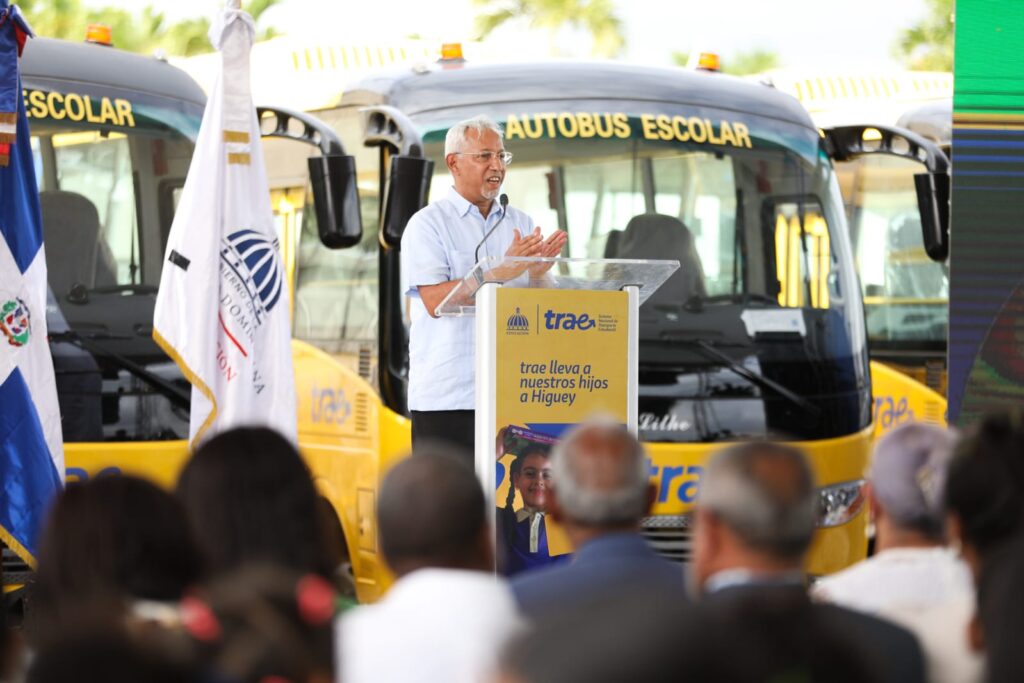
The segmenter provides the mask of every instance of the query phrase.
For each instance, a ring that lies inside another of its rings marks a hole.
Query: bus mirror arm
[[[392,154],[418,157],[424,157],[424,149],[422,139],[415,125],[408,116],[396,108],[388,105],[376,105],[362,108],[364,132],[364,145],[371,147],[387,146]]]
[[[881,154],[900,157],[920,163],[932,174],[949,173],[950,164],[947,156],[937,144],[909,130],[893,126],[871,125],[855,125],[853,126],[839,126],[822,129],[823,140],[826,151],[834,161],[847,161],[870,154]]]
[[[323,121],[307,113],[276,107],[257,107],[257,114],[261,130],[261,137],[281,138],[305,143],[319,148],[322,155],[344,155],[345,151],[339,135]]]
[[[900,157],[923,164],[927,172],[914,175],[914,179],[922,230],[923,243],[927,254],[933,261],[944,262],[949,255],[949,226],[950,166],[949,158],[936,143],[906,129],[891,126],[869,125],[854,125],[822,129],[823,146],[829,156],[836,161],[848,161],[871,154],[881,154]]]
[[[387,177],[386,186],[382,184],[382,194],[384,198],[380,235],[380,242],[385,249],[398,248],[406,225],[410,217],[426,205],[434,163],[424,157],[424,146],[419,131],[413,122],[405,113],[390,105],[375,105],[362,108],[364,131],[364,145],[381,148],[382,178]]]

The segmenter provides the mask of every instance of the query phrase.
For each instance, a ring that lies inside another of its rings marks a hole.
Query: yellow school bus
[[[568,256],[677,259],[702,276],[703,290],[690,296],[668,289],[641,310],[639,417],[659,497],[643,533],[664,556],[683,562],[689,555],[691,510],[708,453],[730,440],[779,436],[801,445],[815,464],[823,513],[809,570],[828,573],[864,557],[866,547],[863,478],[872,430],[872,399],[863,306],[831,156],[851,151],[848,139],[822,137],[801,107],[788,96],[726,76],[608,64],[543,64],[453,68],[447,63],[380,75],[344,92],[338,107],[317,112],[354,155],[359,207],[343,189],[314,184],[313,195],[329,193],[339,209],[337,224],[323,221],[299,185],[276,183],[281,241],[291,287],[300,447],[344,531],[360,600],[375,600],[391,581],[379,554],[373,510],[380,477],[410,446],[405,395],[408,309],[399,264],[400,235],[410,215],[449,184],[443,162],[443,137],[450,125],[479,112],[505,124],[507,147],[517,155],[504,190],[541,225],[568,232]],[[189,163],[205,99],[192,80],[166,63],[102,47],[37,40],[26,50],[23,75],[34,141],[54,304],[49,317],[70,480],[113,468],[172,484],[187,455],[189,385],[151,339],[151,322],[164,245]],[[269,113],[267,132],[319,143],[322,156],[340,156],[315,119]],[[668,232],[653,236],[658,254],[627,253],[631,217],[652,213],[667,217]],[[269,174],[275,175],[276,142],[268,146]],[[104,120],[105,100],[118,118]]]
[[[22,78],[40,195],[51,299],[46,313],[62,417],[67,481],[81,480],[107,470],[138,474],[172,487],[188,455],[190,386],[178,368],[152,340],[153,313],[166,240],[190,163],[207,97],[186,73],[162,60],[122,52],[109,46],[42,39],[29,41],[22,62]],[[314,475],[318,489],[332,503],[351,546],[361,599],[373,599],[381,586],[373,526],[373,497],[382,467],[408,449],[408,430],[401,427],[402,420],[379,410],[371,386],[321,350],[296,339],[293,348],[299,415],[299,446]],[[317,211],[306,211],[321,252],[359,240],[361,232],[357,206],[354,217],[342,215],[356,189],[337,136],[310,116],[282,110],[262,111],[264,134],[292,147],[304,163],[311,154]],[[276,202],[286,265],[294,262],[295,217],[283,201]],[[6,577],[20,582],[28,568],[5,548]]]
[[[311,226],[300,234],[295,265],[294,335],[338,359],[372,387],[372,408],[405,429],[409,305],[400,268],[400,238],[409,216],[452,183],[444,163],[443,140],[450,125],[482,112],[505,126],[505,147],[516,155],[502,190],[541,227],[568,232],[567,257],[679,259],[683,269],[701,274],[700,292],[665,288],[640,310],[639,427],[658,492],[657,506],[642,527],[647,538],[664,556],[684,562],[690,555],[690,515],[707,455],[726,441],[779,436],[799,444],[812,459],[820,486],[822,516],[809,570],[821,575],[865,557],[867,524],[862,485],[873,429],[873,402],[863,307],[839,185],[832,159],[860,153],[860,138],[821,133],[797,101],[772,89],[717,74],[610,64],[548,63],[475,65],[455,59],[424,67],[387,71],[346,87],[337,105],[314,112],[337,131],[356,158],[365,220],[377,215],[381,229],[350,249],[330,253],[316,248]],[[662,233],[635,240],[636,216],[658,214]],[[643,242],[652,246],[646,253],[619,247]]]

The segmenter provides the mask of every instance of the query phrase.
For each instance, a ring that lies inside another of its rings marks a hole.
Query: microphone
[[[499,202],[502,208],[502,215],[492,228],[487,232],[478,244],[475,250],[474,257],[474,264],[479,263],[479,251],[482,246],[498,227],[504,219],[507,214],[506,210],[509,202],[508,194],[502,193],[499,198]]]

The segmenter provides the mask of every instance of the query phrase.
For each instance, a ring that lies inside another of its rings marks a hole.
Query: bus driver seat
[[[40,192],[40,198],[48,278],[55,296],[62,301],[76,283],[91,288],[117,284],[112,256],[105,242],[101,244],[100,225],[97,209],[87,197],[72,191],[47,191]]]
[[[656,213],[646,213],[632,217],[619,238],[616,247],[616,257],[624,259],[664,259],[679,260],[680,267],[647,301],[653,305],[681,306],[694,296],[705,297],[706,293],[703,269],[692,232],[678,218]]]

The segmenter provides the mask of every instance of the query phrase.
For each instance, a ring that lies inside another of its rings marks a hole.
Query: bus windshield
[[[144,284],[155,286],[159,281],[163,244],[191,158],[194,137],[202,112],[197,106],[193,112],[183,112],[181,102],[166,108],[159,103],[103,96],[29,90],[25,95],[41,203],[50,284],[58,300],[65,298],[76,284],[91,289]],[[81,103],[82,116],[71,116],[77,109],[75,103]]]
[[[821,309],[845,309],[851,300],[846,289],[857,282],[838,254],[849,247],[840,236],[841,207],[830,166],[813,155],[802,154],[800,145],[779,145],[781,123],[772,121],[773,140],[757,136],[763,127],[747,115],[739,125],[733,112],[715,117],[701,116],[711,131],[717,122],[732,121],[745,137],[731,136],[735,144],[713,144],[649,139],[644,135],[645,115],[621,117],[634,135],[617,137],[515,139],[516,117],[503,117],[507,130],[506,148],[515,155],[503,188],[514,206],[526,212],[547,232],[559,228],[569,233],[568,256],[582,258],[676,259],[681,269],[645,306],[676,318],[702,303]],[[443,133],[440,129],[425,135],[427,155],[437,160],[430,196],[439,198],[452,182],[443,164]],[[801,142],[814,132],[791,126]],[[859,320],[859,310],[842,310],[842,316]]]
[[[582,137],[581,114],[573,114],[577,135],[567,117],[491,112],[506,128],[505,147],[515,155],[503,188],[514,206],[528,213],[546,232],[558,228],[568,232],[568,256],[585,258],[675,259],[681,268],[641,306],[639,322],[639,408],[642,438],[661,442],[723,440],[772,433],[801,438],[827,438],[861,430],[870,420],[862,398],[867,369],[863,312],[837,180],[812,128],[728,110],[659,111],[645,102],[643,110],[608,116],[615,126],[610,135]],[[430,195],[440,197],[452,182],[443,163],[443,127],[426,129],[426,154],[437,161]]]
[[[774,433],[803,438],[826,438],[855,432],[871,420],[864,389],[868,382],[863,310],[836,176],[813,127],[737,111],[654,102],[639,103],[570,101],[466,106],[411,115],[422,134],[425,155],[435,162],[430,198],[443,197],[451,183],[444,160],[444,137],[452,124],[484,112],[506,128],[505,148],[515,155],[503,188],[513,206],[529,214],[547,234],[558,228],[568,233],[567,256],[579,258],[676,259],[681,268],[642,305],[639,320],[639,411],[646,425],[687,425],[670,429],[640,428],[645,439],[661,441],[702,441]],[[295,335],[343,358],[371,382],[375,379],[379,264],[376,234],[367,231],[360,246],[335,253],[316,248],[315,228],[304,227],[297,267]],[[411,302],[406,299],[403,310],[407,321]]]

